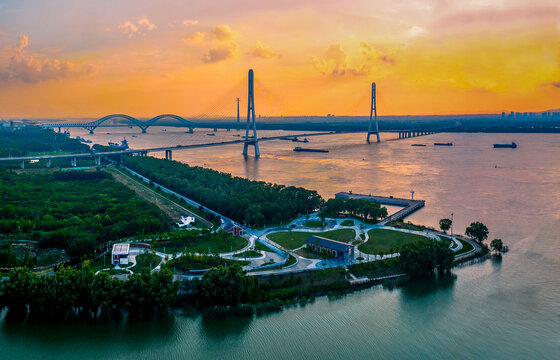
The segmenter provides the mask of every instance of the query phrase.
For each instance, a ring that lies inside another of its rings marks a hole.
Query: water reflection
[[[4,319],[0,325],[0,332],[4,338],[19,341],[23,338],[38,345],[54,348],[68,346],[75,346],[80,343],[117,343],[135,346],[143,346],[146,341],[164,342],[172,338],[176,331],[177,325],[175,315],[142,321],[128,321],[124,320],[120,322],[110,321],[62,321],[58,322],[44,321],[27,321]]]
[[[203,336],[216,340],[224,340],[233,337],[242,337],[246,332],[253,320],[252,316],[243,317],[241,316],[229,316],[225,318],[212,319],[205,316],[201,317],[200,329]]]
[[[250,156],[246,156],[248,157],[244,157],[244,161],[243,164],[245,173],[245,177],[251,180],[258,180],[259,172],[259,158],[252,157]]]
[[[433,275],[423,279],[414,281],[401,288],[401,290],[405,301],[428,297],[439,291],[447,290],[448,291],[452,290],[457,279],[457,275],[451,272],[442,273],[436,272]]]

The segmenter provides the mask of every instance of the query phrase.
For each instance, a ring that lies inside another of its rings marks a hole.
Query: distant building
[[[177,223],[178,227],[182,228],[183,227],[192,225],[195,221],[195,217],[193,216],[181,216],[181,222]]]
[[[230,222],[226,224],[223,227],[225,231],[235,236],[239,236],[243,235],[243,228],[235,223]]]
[[[355,246],[350,244],[341,242],[326,238],[312,235],[306,241],[306,242],[311,250],[320,253],[326,252],[329,255],[337,259],[346,260],[354,256],[354,252]]]
[[[128,265],[129,261],[128,262],[128,257],[130,248],[130,244],[128,243],[118,243],[113,245],[112,252],[112,264],[117,266],[120,265]]]

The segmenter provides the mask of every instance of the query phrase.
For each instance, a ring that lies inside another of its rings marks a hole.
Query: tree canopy
[[[431,274],[437,265],[442,270],[450,270],[453,264],[454,258],[454,252],[449,248],[450,240],[446,239],[442,239],[438,242],[430,239],[426,239],[403,245],[400,250],[400,260],[409,275],[414,278],[419,278]]]
[[[211,269],[205,273],[199,285],[200,298],[207,306],[220,305],[235,305],[248,300],[254,286],[254,281],[252,277],[247,276],[245,271],[238,265],[232,265],[226,267],[222,266]]]
[[[63,267],[51,276],[39,276],[30,272],[26,267],[13,270],[7,280],[0,284],[0,308],[7,306],[10,314],[22,317],[29,316],[35,318],[62,320],[69,318],[79,318],[94,319],[98,317],[105,318],[117,315],[120,310],[126,310],[134,317],[150,317],[156,312],[165,313],[176,300],[179,284],[172,281],[172,274],[166,270],[150,274],[149,271],[133,275],[126,281],[117,280],[103,273],[95,276],[87,264],[79,270],[67,267]]]
[[[126,157],[124,162],[126,166],[154,181],[213,210],[241,223],[258,226],[289,221],[301,214],[317,210],[323,201],[316,191],[309,190],[299,187],[279,185],[260,181],[254,181],[209,169],[198,167],[192,167],[183,163],[150,157]]]
[[[81,172],[27,173],[18,174],[13,172],[0,171],[0,236],[38,241],[40,247],[65,249],[70,257],[79,257],[94,250],[99,245],[109,240],[115,240],[125,236],[135,235],[143,232],[150,233],[167,230],[169,226],[164,215],[157,207],[137,197],[133,191],[114,181],[109,174],[102,172]]]
[[[366,220],[370,219],[375,221],[378,219],[387,217],[388,213],[386,207],[381,207],[379,203],[360,199],[361,200],[354,199],[332,198],[324,203],[321,212],[324,216],[330,217],[334,217],[341,213],[348,213],[352,215]]]
[[[452,224],[452,220],[447,218],[442,218],[444,219],[440,219],[439,223],[440,229],[446,233],[450,228]]]
[[[480,243],[486,239],[488,238],[489,231],[487,227],[482,223],[477,221],[470,224],[470,226],[466,228],[465,234],[470,237],[475,239]]]

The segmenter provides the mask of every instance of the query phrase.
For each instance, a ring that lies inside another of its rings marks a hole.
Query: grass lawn
[[[253,250],[249,250],[242,253],[234,255],[234,257],[244,258],[259,257],[261,256],[261,253],[258,252]]]
[[[272,250],[258,241],[255,241],[254,249],[256,250],[260,250],[269,252]]]
[[[210,253],[222,253],[240,250],[247,245],[247,239],[240,237],[231,237],[224,239],[215,239],[213,240],[206,237],[201,237],[192,243],[182,242],[172,243],[166,244],[166,241],[161,241],[161,245],[156,246],[153,248],[157,251],[163,252],[165,247],[165,252],[169,254],[172,253],[183,252],[191,250],[195,252],[207,254],[210,250]]]
[[[315,235],[346,243],[354,239],[356,235],[354,229],[340,229],[324,232],[304,232],[292,231],[273,233],[268,235],[269,239],[288,249],[294,249],[300,247],[305,244],[306,239],[311,235]]]
[[[93,260],[88,260],[90,265],[90,269],[95,272],[99,270],[110,268],[114,267],[111,262],[111,253],[105,253],[104,256],[96,258]]]
[[[167,262],[164,267],[172,270],[184,272],[188,272],[190,270],[198,270],[207,269],[220,266],[237,264],[243,266],[250,264],[250,262],[246,261],[228,260],[217,257],[201,256],[195,256],[185,255]]]
[[[405,244],[427,238],[423,236],[398,231],[382,229],[373,229],[368,232],[369,240],[358,247],[361,252],[372,254],[389,253],[391,249],[395,249]]]
[[[305,227],[314,228],[321,228],[323,227],[323,223],[320,221],[308,221],[303,224]]]
[[[354,226],[354,221],[352,220],[345,220],[339,225],[344,226]]]
[[[297,261],[297,260],[294,256],[290,255],[289,254],[289,258],[288,261],[281,267],[285,267],[290,266],[296,263]]]
[[[470,251],[474,249],[473,245],[468,242],[458,238],[456,239],[459,240],[463,246],[463,248],[454,254],[457,255],[455,256],[463,254]]]
[[[373,278],[386,276],[400,274],[405,272],[405,269],[401,265],[398,259],[390,259],[390,260],[370,262],[371,263],[356,264],[348,266],[349,271],[353,274],[358,277],[366,276],[371,279]]]
[[[299,249],[295,251],[295,253],[303,257],[310,259],[323,259],[323,258],[322,254],[316,252],[309,249],[310,248],[304,247],[306,248]]]
[[[158,266],[161,261],[162,260],[160,256],[154,254],[148,253],[142,253],[144,254],[137,255],[136,258],[136,265],[130,269],[135,273],[140,273],[144,269],[152,269]]]

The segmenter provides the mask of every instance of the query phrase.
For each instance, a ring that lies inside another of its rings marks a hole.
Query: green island
[[[0,308],[7,307],[10,315],[23,318],[57,320],[75,318],[83,319],[118,318],[123,310],[133,317],[144,318],[178,309],[218,318],[228,313],[244,315],[280,310],[284,305],[310,303],[316,296],[342,294],[378,284],[390,287],[403,285],[412,280],[429,276],[436,270],[447,272],[458,262],[488,253],[490,248],[482,242],[488,238],[488,229],[481,222],[473,222],[465,231],[469,238],[456,237],[463,247],[454,253],[451,241],[440,235],[437,241],[423,236],[424,226],[395,220],[393,229],[378,228],[377,222],[387,216],[387,209],[374,202],[337,198],[324,200],[313,190],[249,180],[211,170],[162,159],[125,156],[124,165],[149,178],[149,184],[109,163],[79,171],[60,171],[55,162],[52,170],[31,166],[23,170],[4,167],[0,171],[0,272],[3,277],[0,287]],[[0,151],[16,154],[28,146],[27,135],[36,136],[34,152],[84,151],[84,144],[52,131],[35,128],[15,131],[17,136],[10,137],[10,131],[0,130],[0,138],[10,139],[0,145]],[[305,245],[308,237],[313,235],[336,241],[341,246],[355,247],[364,254],[347,263],[335,263],[331,254],[317,252]],[[203,208],[196,208],[174,195],[163,192],[162,185],[242,224],[249,233],[239,237],[226,232],[220,219]],[[136,248],[134,255],[127,255],[132,262],[114,265],[111,250],[114,243],[124,243]],[[185,211],[198,217],[199,225],[179,230],[176,225],[179,218]],[[253,239],[250,227],[263,229],[272,249]],[[264,225],[287,223],[296,219],[303,224],[300,229],[281,230]],[[490,242],[495,257],[508,250],[499,238]],[[444,234],[449,228],[451,219],[442,219],[439,224]],[[315,213],[321,220],[310,220],[306,213]],[[317,260],[315,269],[307,269],[310,260]],[[277,253],[274,247],[286,249]]]

